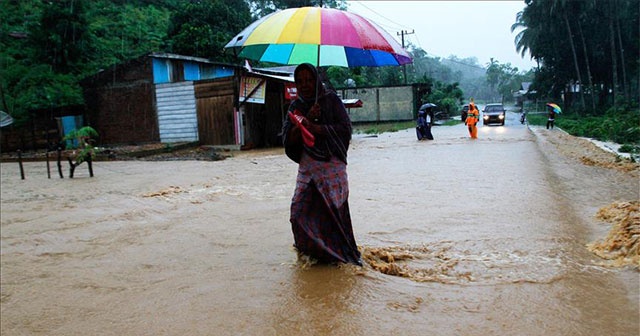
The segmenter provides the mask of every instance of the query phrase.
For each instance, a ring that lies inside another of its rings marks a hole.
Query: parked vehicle
[[[498,123],[504,125],[506,117],[506,111],[504,107],[501,103],[491,103],[487,104],[483,110],[483,125],[488,125],[492,123]]]
[[[440,111],[435,113],[435,119],[436,121],[449,120],[449,114],[445,111]]]
[[[464,122],[465,122],[468,114],[469,109],[469,105],[467,104],[463,106],[461,113],[461,121]]]

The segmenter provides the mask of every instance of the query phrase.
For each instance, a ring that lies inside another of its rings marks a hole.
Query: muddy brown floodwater
[[[596,215],[601,208],[639,200],[638,165],[626,170],[589,143],[561,132],[523,126],[511,112],[505,126],[480,127],[478,141],[470,140],[463,125],[433,128],[434,141],[417,141],[414,129],[376,136],[355,135],[349,155],[350,203],[355,235],[366,262],[364,267],[311,265],[297,260],[288,218],[297,167],[284,156],[282,149],[246,151],[222,161],[129,161],[95,162],[93,179],[81,165],[73,179],[47,178],[45,162],[25,163],[26,180],[21,180],[17,163],[1,163],[1,335],[566,335],[639,335],[639,277],[637,261],[612,263],[587,247],[603,243],[612,226]],[[596,164],[601,156],[613,163]]]

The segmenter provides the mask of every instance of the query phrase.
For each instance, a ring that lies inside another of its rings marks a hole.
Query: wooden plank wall
[[[204,81],[198,81],[195,86],[195,94],[197,106],[198,131],[201,145],[236,145],[235,137],[234,116],[235,82],[233,77],[224,78]]]
[[[284,85],[276,81],[268,81],[266,87],[265,104],[247,103],[244,110],[245,118],[245,146],[248,148],[254,148],[277,147],[282,146],[281,132],[285,113],[288,108],[288,101],[284,101]]]

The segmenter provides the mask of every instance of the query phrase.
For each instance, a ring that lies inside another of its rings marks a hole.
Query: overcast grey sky
[[[510,32],[511,25],[516,21],[516,14],[525,8],[524,0],[480,1],[439,0],[405,1],[348,1],[348,10],[371,20],[386,30],[401,43],[401,37],[397,35],[402,31],[415,32],[404,36],[405,40],[425,50],[429,56],[447,57],[453,54],[459,58],[476,57],[480,65],[485,66],[493,58],[502,64],[510,63],[521,71],[525,71],[537,66],[527,53],[524,58],[516,51],[514,41],[517,32]]]

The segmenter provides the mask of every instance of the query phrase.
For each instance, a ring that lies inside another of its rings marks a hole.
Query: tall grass
[[[602,116],[581,116],[576,114],[566,113],[557,114],[555,120],[555,126],[562,128],[565,131],[575,136],[592,138],[602,141],[611,141],[622,145],[631,152],[636,152],[640,151],[640,111],[636,109],[623,111],[610,109]],[[547,121],[547,114],[527,114],[527,121],[532,125],[545,126]]]

